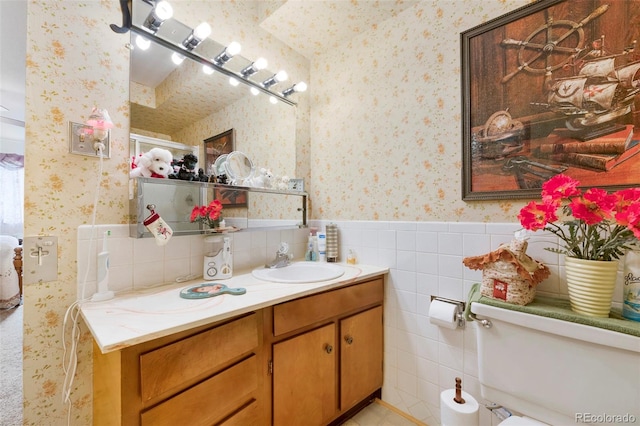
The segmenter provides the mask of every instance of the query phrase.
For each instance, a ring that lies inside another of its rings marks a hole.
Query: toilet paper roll
[[[457,328],[458,321],[456,316],[458,308],[458,305],[446,302],[435,298],[431,303],[429,313],[430,323],[446,328],[451,329]]]
[[[455,395],[455,389],[447,389],[440,394],[441,417],[441,426],[479,426],[479,405],[473,396],[462,390],[462,397],[465,402],[461,404],[454,401]]]

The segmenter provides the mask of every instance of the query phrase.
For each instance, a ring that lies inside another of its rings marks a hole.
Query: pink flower
[[[613,216],[613,212],[616,202],[616,196],[608,194],[606,190],[595,188],[590,188],[581,196],[571,200],[570,207],[573,214],[577,219],[582,220],[588,225],[596,224]]]
[[[631,188],[627,189],[621,190],[614,194],[617,200],[616,211],[620,211],[629,206],[635,203],[640,203],[640,188]]]
[[[190,222],[200,222],[209,226],[210,227],[216,226],[216,222],[220,219],[223,207],[219,200],[213,200],[206,206],[195,206],[192,210],[190,217]]]
[[[536,203],[532,201],[523,208],[518,216],[518,217],[522,225],[525,229],[536,231],[534,230],[544,229],[547,224],[558,219],[556,213],[556,205],[551,203]]]
[[[563,199],[581,194],[578,188],[580,182],[562,174],[558,174],[546,181],[542,186],[542,190],[541,194],[543,202],[553,202],[557,204]]]
[[[197,219],[206,215],[205,211],[206,207],[204,206],[195,206],[192,211],[191,213],[190,220],[192,222],[196,221]]]
[[[617,223],[623,226],[625,226],[632,231],[636,238],[640,238],[640,202],[635,202],[622,211],[616,213],[615,218]]]
[[[534,231],[543,229],[554,234],[565,244],[561,248],[548,248],[550,251],[581,259],[600,260],[610,260],[619,259],[629,247],[640,239],[640,188],[630,188],[610,194],[605,189],[591,188],[582,193],[578,181],[567,176],[560,174],[551,178],[543,184],[541,193],[542,203],[531,202],[521,209],[518,218],[523,228]],[[563,223],[558,223],[557,211],[560,207],[564,216],[573,216]]]

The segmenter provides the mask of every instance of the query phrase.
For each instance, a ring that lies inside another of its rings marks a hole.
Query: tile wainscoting
[[[475,337],[475,324],[468,324],[464,330],[442,329],[430,324],[428,315],[431,295],[464,301],[471,285],[481,280],[481,272],[466,269],[461,262],[464,257],[487,253],[510,241],[520,226],[516,223],[396,222],[374,221],[333,221],[339,228],[340,260],[344,261],[349,250],[355,251],[359,263],[390,267],[385,298],[385,354],[383,400],[419,420],[432,426],[440,424],[439,397],[442,390],[453,387],[456,377],[462,377],[464,389],[481,402],[477,373],[477,355]],[[174,237],[165,247],[158,247],[153,238],[134,239],[129,237],[129,228],[125,225],[96,225],[94,235],[102,236],[104,231],[110,230],[110,289],[116,292],[149,287],[191,275],[201,275],[204,244],[201,235]],[[234,273],[245,273],[273,258],[280,242],[285,241],[291,245],[296,259],[303,258],[309,229],[289,229],[285,230],[242,232],[232,234]],[[543,249],[558,241],[555,236],[538,232],[530,236],[527,254],[547,264],[553,274],[538,287],[540,294],[567,298],[566,283],[560,278],[564,273],[561,257]],[[78,294],[89,298],[95,290],[95,255],[103,242],[90,239],[91,226],[80,226],[78,232]],[[495,425],[500,421],[482,406],[480,412],[481,425]],[[622,300],[622,286],[619,278],[613,302],[619,304]],[[311,221],[310,226],[323,230],[330,221]]]

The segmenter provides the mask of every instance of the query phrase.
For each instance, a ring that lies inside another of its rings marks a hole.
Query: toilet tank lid
[[[543,423],[528,417],[510,416],[510,417],[501,422],[498,426],[550,426],[545,423]]]
[[[472,302],[470,308],[471,312],[477,315],[478,319],[494,319],[553,334],[572,338],[600,345],[627,350],[633,352],[640,353],[640,337],[596,327],[539,315],[511,310],[476,302]]]

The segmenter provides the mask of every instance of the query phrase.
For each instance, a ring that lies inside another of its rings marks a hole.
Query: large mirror
[[[173,18],[164,22],[157,33],[159,38],[147,37],[150,42],[147,49],[141,49],[137,42],[138,32],[131,32],[130,104],[131,108],[130,126],[134,139],[169,141],[196,147],[200,167],[205,167],[204,142],[213,136],[234,129],[234,150],[244,153],[255,165],[256,170],[269,169],[274,176],[296,178],[296,108],[294,103],[279,98],[271,103],[269,93],[252,94],[248,85],[231,86],[229,76],[217,71],[205,74],[202,61],[188,55],[178,66],[170,59],[174,52],[185,53],[178,45],[192,30]],[[139,220],[147,215],[146,204],[156,204],[160,214],[168,217],[178,234],[196,232],[197,226],[189,223],[189,214],[194,205],[211,197],[196,197],[201,191],[178,182],[166,182],[166,185],[145,185],[132,200],[131,214]],[[259,192],[246,194],[244,207],[225,206],[225,216],[241,229],[266,226],[299,225],[301,221],[301,197],[266,193]],[[132,25],[140,28],[153,6],[144,0],[133,0]],[[213,58],[225,49],[223,45],[207,38],[194,51],[199,57]],[[237,54],[224,67],[237,73],[252,62]],[[250,77],[255,81],[263,81],[273,75],[273,71],[265,69]],[[190,1],[174,1],[174,8],[189,8],[193,6]],[[138,221],[135,236],[151,236]],[[291,81],[278,87],[282,91],[291,86]],[[132,157],[140,153],[132,142]],[[158,196],[158,190],[165,196]]]
[[[173,64],[171,57],[175,51],[185,53],[178,45],[192,30],[173,18],[165,21],[157,31],[158,42],[152,41],[146,51],[139,47],[136,40],[140,34],[131,31],[131,64],[130,77],[131,133],[198,146],[200,157],[204,160],[203,141],[213,136],[234,128],[235,134],[235,150],[245,153],[254,163],[257,169],[268,168],[274,175],[295,177],[296,167],[296,106],[279,99],[273,104],[268,94],[260,92],[256,95],[251,94],[249,86],[242,84],[233,87],[229,81],[229,76],[217,71],[210,74],[204,72],[202,63],[187,55],[180,65]],[[195,48],[192,53],[207,59],[216,57],[226,47],[208,38]],[[151,4],[142,0],[133,0],[132,23],[134,27],[141,27],[152,8]],[[223,66],[227,69],[237,73],[252,62],[240,54],[233,57]],[[254,81],[263,81],[274,74],[272,70],[264,69],[250,77]],[[188,1],[178,1],[172,7],[188,9],[194,6]],[[279,92],[291,86],[291,81],[278,85]]]

